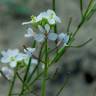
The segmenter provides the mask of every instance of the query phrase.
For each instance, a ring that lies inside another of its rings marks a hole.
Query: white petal
[[[10,50],[9,48],[8,51],[7,51],[9,56],[12,57],[10,56],[14,56],[18,55],[19,51],[18,49]]]
[[[44,33],[45,32],[44,28],[40,25],[38,25],[38,27],[39,31]]]
[[[48,19],[48,21],[50,25],[54,25],[56,23],[54,19]]]
[[[9,63],[10,60],[6,57],[2,57],[1,60],[1,62],[5,64],[8,63]]]
[[[42,14],[41,14],[37,16],[36,21],[37,22],[41,21],[42,19]]]
[[[32,56],[32,55],[35,50],[35,48],[29,48],[31,47],[24,49],[25,54],[29,56],[29,57]]]
[[[45,35],[43,34],[39,34],[41,33],[37,34],[36,33],[35,37],[34,37],[37,42],[41,42],[44,41]]]
[[[25,54],[21,53],[19,53],[16,57],[17,62],[18,61],[21,61],[25,58]]]
[[[44,12],[40,13],[37,17],[37,22],[41,21],[43,19],[47,19],[48,16],[46,12]]]
[[[46,23],[45,28],[48,33],[50,31],[50,27],[49,24],[47,24]]]
[[[48,12],[47,13],[50,17],[51,15],[55,16],[56,15],[54,11],[50,9],[46,11]]]
[[[59,35],[59,40],[63,41],[64,43],[68,43],[69,39],[69,36],[67,34],[61,33]]]
[[[35,34],[32,29],[33,28],[28,28],[27,32],[24,36],[28,38],[34,36]]]
[[[55,18],[56,22],[61,23],[61,19],[57,16]]]
[[[15,68],[17,64],[17,62],[15,61],[10,62],[9,64],[11,68]]]
[[[66,33],[65,39],[64,37],[63,41],[65,44],[68,43],[69,39],[69,37]]]
[[[33,58],[31,63],[33,64],[37,64],[39,62],[35,59],[34,60]]]
[[[12,78],[14,74],[13,70],[12,70],[7,67],[2,67],[1,71],[2,71],[5,76],[9,79],[13,79]]]
[[[48,39],[54,41],[57,39],[57,34],[55,33],[49,33],[48,35]]]
[[[58,37],[59,37],[59,40],[63,40],[65,36],[65,34],[64,33],[60,33]]]
[[[32,53],[37,49],[28,47],[27,50],[31,52]]]

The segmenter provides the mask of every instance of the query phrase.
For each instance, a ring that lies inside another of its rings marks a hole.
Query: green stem
[[[69,81],[69,76],[68,76],[59,90],[56,95],[57,96],[59,96],[65,87],[66,85]]]
[[[30,69],[31,63],[31,61],[32,57],[30,57],[28,65],[26,71],[23,81],[23,83],[20,95],[18,96],[22,96],[22,95],[24,91],[24,89],[28,75]]]
[[[31,82],[29,81],[31,80],[33,75],[34,75],[40,64],[42,56],[42,52],[44,44],[44,42],[41,46],[39,54],[38,63],[32,72],[29,76],[27,82]]]
[[[52,8],[55,12],[56,10],[56,0],[52,0]]]
[[[52,3],[52,8],[54,11],[55,13],[56,11],[56,0],[53,0]],[[57,33],[57,25],[55,25],[54,28],[54,32]]]
[[[46,96],[46,80],[48,72],[48,44],[47,39],[46,37],[45,44],[45,62],[46,62],[44,70],[44,76],[42,82],[42,91],[41,89],[42,93],[41,91],[41,96]]]
[[[10,86],[10,90],[9,91],[8,96],[11,96],[13,89],[16,79],[16,73],[18,69],[18,65],[17,65],[14,72],[14,76],[12,82]]]

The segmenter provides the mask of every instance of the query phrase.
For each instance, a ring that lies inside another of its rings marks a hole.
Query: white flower
[[[61,23],[61,21],[59,17],[55,15],[57,14],[52,10],[48,9],[50,10],[47,10],[48,17],[48,21],[50,25],[56,24],[57,23]]]
[[[31,24],[37,24],[38,26],[39,22],[47,21],[46,24],[53,25],[57,23],[61,23],[61,19],[58,17],[54,11],[49,9],[50,10],[48,10],[45,12],[40,13],[36,18],[36,16],[32,16],[32,20],[28,22],[23,22],[22,25],[33,23]]]
[[[50,25],[48,24],[47,23],[44,27],[44,28],[40,25],[38,25],[38,27],[39,31],[43,33],[47,32],[47,34],[50,30]]]
[[[24,54],[19,52],[19,50],[18,49],[14,49],[14,50],[9,49],[6,51],[2,51],[1,53],[2,55],[1,62],[5,64],[8,63],[12,69],[13,68],[16,67],[16,66],[18,62],[23,60],[24,58]]]
[[[25,49],[24,50],[25,54],[30,57],[31,55],[32,57],[32,55],[35,50],[35,48],[31,48],[29,47]]]
[[[43,29],[43,27],[39,25],[38,27],[40,32],[34,35],[34,39],[38,42],[43,42],[45,40],[46,36],[45,34],[47,33],[47,36],[48,40],[55,41],[57,38],[57,34],[53,32],[52,31],[50,28],[49,24],[46,24],[44,27]]]
[[[43,42],[44,41],[46,37],[44,33],[40,33],[36,34],[37,35],[33,38],[38,42]],[[55,41],[57,38],[57,34],[55,33],[49,32],[47,36],[48,40]]]
[[[1,70],[8,80],[11,80],[12,79],[14,75],[14,71],[11,69],[7,67],[2,67]]]
[[[69,40],[69,36],[65,33],[64,35],[64,33],[60,33],[58,37],[60,41],[62,41],[64,44],[66,46]]]
[[[28,28],[27,31],[28,32],[24,35],[26,38],[33,37],[35,34],[32,29],[33,28]]]
[[[42,33],[37,33],[34,37],[34,39],[38,42],[43,42],[45,37],[46,36]]]

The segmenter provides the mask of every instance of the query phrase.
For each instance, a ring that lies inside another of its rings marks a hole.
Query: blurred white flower
[[[32,57],[31,62],[31,64],[37,64],[37,62],[38,62],[36,58],[35,60],[32,56],[36,49],[35,48],[31,48],[29,47],[25,49],[24,50],[24,51],[26,55],[24,61],[27,65],[31,56]]]
[[[25,49],[24,50],[25,54],[30,57],[30,55],[31,57],[34,51],[35,53],[35,48],[31,48],[29,47]]]
[[[45,19],[49,22],[46,23],[50,23],[48,24],[53,25],[57,23],[61,23],[61,19],[57,16],[56,17],[56,13],[52,10],[48,9],[50,10],[47,10],[47,12],[43,12],[38,15],[36,19],[36,22],[39,22],[43,20],[44,19]]]
[[[57,38],[57,34],[55,33],[49,32],[47,36],[44,36],[46,35],[43,33],[39,33],[34,36],[36,37],[34,37],[37,42],[43,42],[44,41],[46,37],[49,39],[47,40],[55,41]]]
[[[26,38],[33,37],[34,37],[35,33],[33,32],[32,28],[28,28],[27,31],[28,32],[24,35]]]
[[[1,62],[5,64],[8,63],[11,68],[12,68],[16,67],[17,63],[23,60],[24,58],[24,54],[19,52],[19,50],[18,49],[14,49],[14,50],[9,49],[6,51],[2,51],[1,53],[2,57],[1,58]]]
[[[50,25],[49,24],[45,24],[44,28],[40,25],[38,25],[38,27],[39,31],[43,33],[47,32],[47,34],[50,30]]]
[[[60,33],[58,37],[60,41],[62,41],[63,42],[66,47],[69,40],[69,36],[65,33]]]
[[[8,80],[11,80],[12,79],[14,75],[14,71],[11,69],[7,67],[2,67],[1,70],[4,75],[5,75]]]
[[[45,37],[44,33],[37,33],[34,37],[34,39],[38,42],[43,42],[45,38]]]
[[[50,9],[46,11],[41,13],[36,17],[37,16],[32,16],[31,19],[31,21],[27,22],[23,22],[22,25],[33,23],[31,24],[37,24],[38,26],[39,22],[43,22],[44,20],[45,24],[53,25],[57,23],[61,23],[61,20],[56,14],[53,10]],[[45,23],[45,21],[46,21],[46,22]]]
[[[51,25],[58,23],[61,23],[61,19],[57,16],[56,17],[56,13],[52,10],[48,9],[50,10],[47,10],[48,18],[48,23]]]

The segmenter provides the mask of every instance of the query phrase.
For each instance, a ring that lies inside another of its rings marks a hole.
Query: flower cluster
[[[61,23],[61,20],[56,14],[53,10],[48,10],[45,12],[40,13],[38,16],[33,16],[31,17],[31,21],[22,23],[23,25],[28,24],[32,24],[33,26],[31,27],[35,27],[38,31],[39,32],[34,32],[32,28],[28,28],[27,31],[27,32],[24,36],[27,38],[31,38],[35,40],[37,42],[41,43],[45,41],[45,39],[49,40],[50,41],[54,41],[54,43],[57,39],[58,42],[56,43],[60,42],[60,45],[63,41],[63,45],[66,46],[67,46],[69,40],[69,36],[67,34],[63,33],[57,34],[59,33],[55,33],[53,29],[54,29],[54,25],[58,23]],[[25,48],[23,53],[18,50],[19,49],[15,49],[13,50],[9,49],[6,51],[2,51],[1,54],[2,55],[1,59],[1,63],[5,64],[1,69],[1,70],[8,79],[9,79],[13,76],[14,72],[14,68],[18,65],[16,64],[23,64],[23,66],[27,64],[28,64],[30,57],[32,57],[31,64],[32,62],[32,67],[33,65],[38,63],[36,58],[35,60],[33,57],[33,53],[35,50],[35,48]]]
[[[14,73],[14,69],[17,65],[18,64],[24,64],[22,65],[28,64],[29,60],[29,59],[32,55],[35,50],[35,48],[26,48],[25,50],[24,48],[24,53],[22,53],[17,49],[11,50],[13,49],[9,49],[6,51],[2,51],[1,54],[2,55],[1,59],[1,63],[5,64],[4,65],[1,69],[1,70],[5,76],[9,79],[12,78],[12,77]],[[34,65],[32,64],[37,64],[37,60],[33,58],[32,59],[32,60],[31,64]]]
[[[35,16],[30,17],[33,19],[31,21],[22,23],[23,25],[26,24],[31,24],[29,23],[35,24],[46,25],[44,24],[55,25],[57,23],[61,23],[61,19],[57,16],[56,17],[56,13],[52,10],[48,9],[50,10],[47,10],[47,12],[43,12],[38,15],[37,17]]]
[[[32,20],[30,22],[26,22],[22,23],[23,25],[32,23],[33,25],[36,24],[34,25],[38,27],[35,28],[39,29],[39,32],[34,32],[32,28],[28,28],[27,33],[25,35],[26,38],[30,38],[30,37],[37,41],[38,42],[43,42],[45,39],[46,38],[49,40],[53,41],[60,40],[58,41],[63,41],[64,45],[68,45],[67,44],[69,40],[69,36],[67,34],[61,33],[60,34],[54,33],[52,25],[55,25],[57,23],[61,23],[61,20],[56,14],[53,10],[47,10],[47,12],[43,12],[41,13],[36,17],[37,16],[32,16]]]

